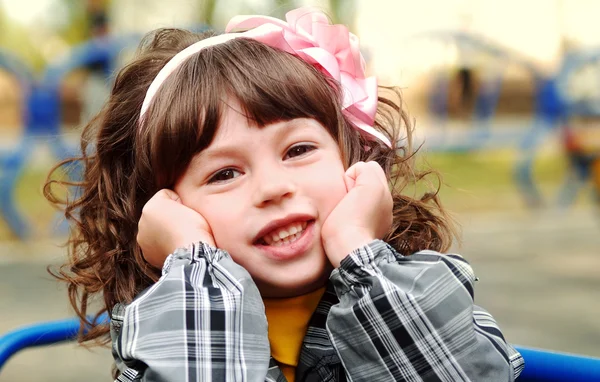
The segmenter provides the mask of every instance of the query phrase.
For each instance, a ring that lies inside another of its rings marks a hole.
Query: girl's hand
[[[154,267],[161,269],[167,256],[177,248],[187,246],[194,242],[202,241],[213,246],[215,245],[210,227],[205,219],[197,212],[183,205],[179,197],[173,190],[164,189],[157,192],[144,206],[138,227],[137,241],[143,253],[145,260]]]
[[[386,235],[392,224],[392,217],[393,201],[386,177],[383,170],[377,162],[357,162],[346,171],[344,178],[348,192],[337,205],[326,219],[321,230],[321,236],[326,253],[333,266],[337,268],[343,258],[353,250],[367,244],[377,238],[381,239]]]

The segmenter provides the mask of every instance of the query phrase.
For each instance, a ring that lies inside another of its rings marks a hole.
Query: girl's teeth
[[[264,241],[267,245],[280,246],[288,244],[298,239],[303,231],[307,225],[307,221],[301,223],[297,223],[277,232],[274,232],[264,237]]]
[[[284,239],[280,239],[279,241],[273,242],[269,245],[276,246],[281,246],[286,245],[292,243],[298,239],[301,235],[302,234],[298,233],[287,237]]]

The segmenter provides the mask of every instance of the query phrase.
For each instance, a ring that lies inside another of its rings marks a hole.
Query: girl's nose
[[[296,191],[296,186],[289,171],[287,171],[279,166],[270,166],[259,172],[255,172],[256,179],[253,179],[256,183],[255,191],[253,196],[256,207],[263,207],[272,204],[280,203],[282,201],[292,196]]]

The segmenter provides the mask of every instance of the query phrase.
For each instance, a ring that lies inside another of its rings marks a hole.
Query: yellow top
[[[269,299],[264,299],[267,320],[268,322],[268,334],[271,350],[271,354],[278,363],[284,375],[289,382],[294,382],[294,377],[296,366],[297,368],[302,343],[307,330],[309,321],[317,306],[325,290],[324,287],[307,294],[291,298]]]

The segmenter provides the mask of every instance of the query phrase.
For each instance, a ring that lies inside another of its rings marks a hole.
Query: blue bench
[[[600,381],[600,358],[595,358],[517,346],[525,360],[525,368],[518,382],[579,382]],[[9,360],[11,356],[22,350],[27,348],[44,346],[73,340],[79,329],[79,321],[75,318],[43,322],[21,327],[5,334],[0,337],[0,374],[4,364]],[[105,315],[100,318],[103,322],[107,322],[107,316]]]

